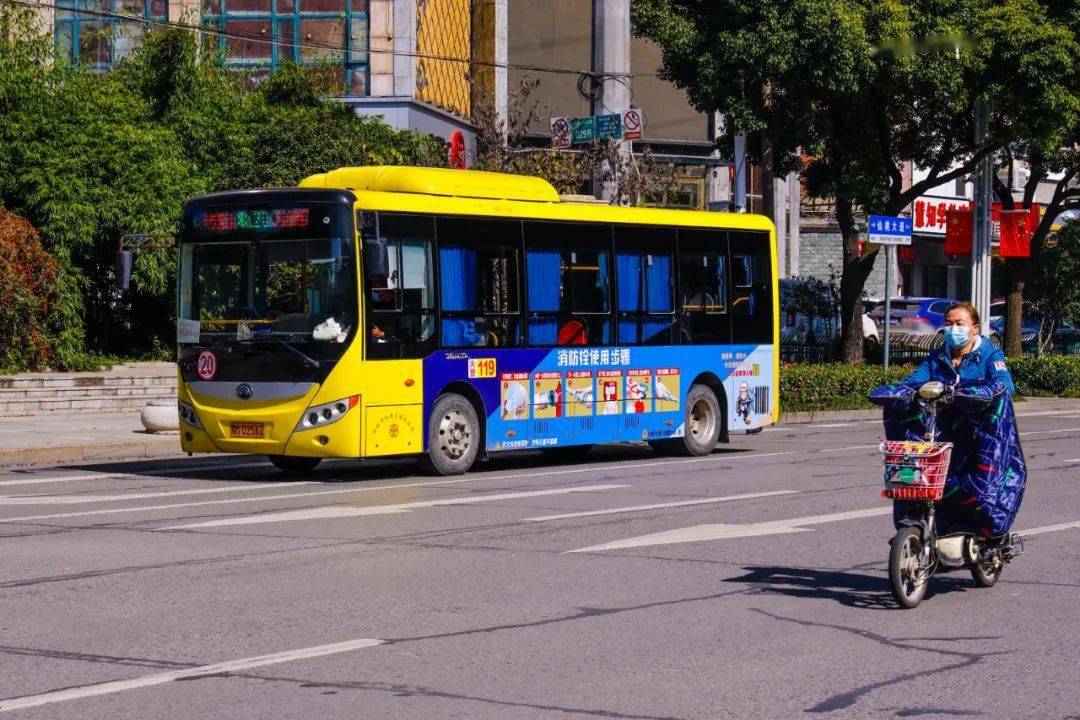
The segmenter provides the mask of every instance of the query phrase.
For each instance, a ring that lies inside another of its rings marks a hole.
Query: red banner
[[[999,253],[1000,257],[1031,257],[1031,238],[1040,221],[1039,207],[1033,204],[1030,208],[1008,211],[1002,210],[1001,203],[992,203],[991,221],[999,224]],[[972,254],[973,212],[970,208],[947,211],[946,235],[944,251],[946,255],[968,255]]]
[[[1031,257],[1031,239],[1040,221],[1039,207],[1033,204],[1030,208],[1001,212],[1000,223],[1000,257]]]
[[[968,255],[972,254],[973,232],[973,212],[969,209],[947,210],[946,234],[944,251],[946,255]]]

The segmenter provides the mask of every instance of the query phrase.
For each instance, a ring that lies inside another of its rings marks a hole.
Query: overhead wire
[[[345,45],[318,41],[296,41],[268,38],[207,25],[149,18],[104,10],[66,6],[51,2],[38,2],[34,0],[0,0],[1,3],[31,8],[42,8],[128,22],[133,22],[156,27],[167,27],[197,32],[212,36],[258,43],[313,50],[330,50],[345,53],[358,51]],[[580,70],[548,67],[518,63],[501,62],[426,53],[368,47],[362,50],[369,54],[382,54],[426,60],[460,63],[470,65],[531,72],[579,76],[579,86],[588,78],[599,79],[613,79],[627,86],[633,77],[654,76],[656,74],[596,73],[590,70]]]

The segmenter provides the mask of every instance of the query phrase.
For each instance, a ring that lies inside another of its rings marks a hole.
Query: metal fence
[[[842,355],[836,341],[819,341],[811,337],[795,334],[781,336],[780,353],[782,362],[793,363],[826,363],[838,360]],[[922,362],[942,341],[941,335],[924,335],[898,334],[890,338],[890,364],[909,364]],[[1044,350],[1043,355],[1062,356],[1080,356],[1080,340],[1073,340]],[[883,346],[875,343],[864,343],[864,361],[874,364],[883,364],[884,356]],[[1022,352],[1023,357],[1033,357],[1038,355],[1037,343],[1033,337],[1023,341]]]

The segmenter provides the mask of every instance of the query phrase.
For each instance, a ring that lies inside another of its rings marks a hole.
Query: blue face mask
[[[970,340],[968,326],[947,326],[944,330],[945,334],[944,336],[946,344],[952,349],[959,349],[964,347]]]

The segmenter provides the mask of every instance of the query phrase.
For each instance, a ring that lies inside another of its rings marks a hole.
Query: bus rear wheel
[[[708,386],[700,384],[693,384],[686,397],[684,422],[684,436],[667,441],[662,447],[663,451],[678,455],[691,456],[701,456],[711,453],[719,439],[722,429],[722,418],[720,406],[716,396]]]
[[[269,455],[268,458],[275,467],[289,475],[304,475],[314,470],[321,462],[321,458],[277,455]]]
[[[451,392],[442,396],[436,401],[430,417],[428,431],[428,451],[422,461],[426,469],[439,475],[456,475],[466,473],[477,459],[481,441],[480,424],[474,407],[465,397]]]

